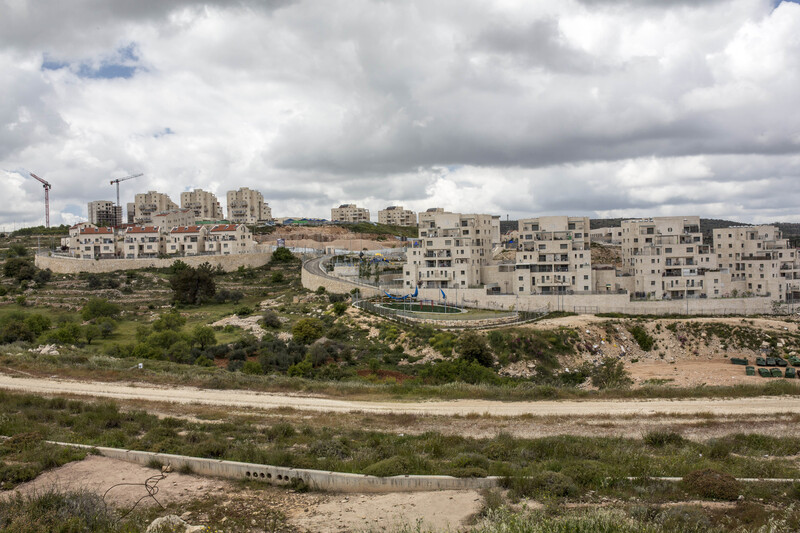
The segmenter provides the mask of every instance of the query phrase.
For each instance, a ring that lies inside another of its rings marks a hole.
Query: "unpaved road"
[[[302,410],[330,412],[401,413],[424,415],[464,416],[471,415],[519,416],[523,415],[556,416],[579,415],[610,416],[665,414],[689,415],[701,413],[711,413],[716,415],[757,414],[771,415],[780,412],[800,412],[800,397],[764,397],[729,399],[649,400],[567,401],[506,402],[479,400],[386,402],[345,400],[285,394],[256,392],[241,390],[212,390],[183,387],[159,387],[143,384],[130,385],[99,382],[83,382],[55,379],[21,378],[0,374],[0,389],[50,395],[72,395],[125,400],[142,400],[244,408],[269,409],[289,407]]]

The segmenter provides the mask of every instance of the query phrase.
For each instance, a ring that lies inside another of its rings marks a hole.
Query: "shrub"
[[[741,483],[732,476],[712,469],[692,471],[683,478],[683,484],[690,491],[701,497],[724,500],[736,500],[741,493]]]
[[[271,275],[270,279],[272,283],[280,283],[284,281],[285,279],[284,274],[281,272],[273,272]]]
[[[633,382],[622,361],[611,357],[605,357],[601,364],[594,368],[591,378],[592,384],[599,389],[614,388],[624,388],[630,386]]]
[[[174,310],[162,314],[153,322],[152,326],[155,331],[167,331],[165,330],[175,331],[180,330],[185,324],[187,319],[178,312]]]
[[[347,302],[342,301],[338,301],[333,304],[333,312],[338,316],[339,316],[343,315],[346,311],[348,307],[348,306]]]
[[[260,364],[256,361],[245,361],[242,367],[242,372],[246,374],[255,375],[259,375],[263,374],[263,370]]]
[[[80,327],[78,324],[71,322],[66,322],[56,329],[50,332],[48,336],[49,341],[60,344],[77,344],[82,336],[82,332]]]
[[[655,343],[655,339],[651,336],[647,332],[644,327],[637,325],[628,328],[635,340],[642,350],[646,351],[650,351],[653,347]]]
[[[284,247],[279,247],[272,253],[271,262],[274,263],[286,263],[294,261],[295,257],[289,249]]]
[[[313,370],[313,365],[310,357],[307,357],[301,361],[290,366],[287,371],[288,375],[294,377],[311,377]]]
[[[494,361],[485,339],[478,333],[471,331],[467,331],[460,336],[456,344],[456,350],[463,359],[469,362],[476,362],[481,365],[487,367],[491,367]]]
[[[245,306],[242,306],[235,311],[236,316],[248,316],[252,314],[253,312],[253,308]]]
[[[261,324],[266,328],[272,328],[276,329],[281,327],[282,324],[277,314],[273,311],[268,309],[264,311],[262,315],[262,319]]]
[[[305,318],[301,319],[293,325],[292,330],[293,338],[298,342],[304,344],[308,344],[322,337],[324,331],[322,322],[320,320],[313,318]]]
[[[506,488],[508,488],[513,496],[518,498],[525,497],[565,497],[572,496],[578,493],[578,490],[572,479],[565,475],[557,472],[545,471],[529,476],[516,476],[503,478],[501,484]]]
[[[25,319],[25,323],[36,338],[45,331],[50,329],[52,324],[50,318],[45,315],[35,313],[30,315]]]
[[[423,469],[427,470],[427,462],[423,459],[417,457],[413,458],[402,456],[394,456],[374,463],[364,469],[364,474],[382,477],[410,474],[422,471]]]
[[[108,317],[112,318],[118,316],[121,310],[119,306],[101,298],[91,298],[84,306],[81,311],[81,314],[84,320],[90,320],[102,317]]]
[[[192,329],[192,341],[202,349],[215,344],[216,340],[215,334],[212,328],[207,326],[197,325]]]
[[[207,357],[203,355],[199,356],[194,362],[194,364],[199,366],[210,367],[214,366],[214,362],[210,359]]]
[[[173,298],[175,302],[187,304],[201,304],[212,299],[215,295],[216,291],[216,284],[213,278],[213,274],[212,269],[208,263],[205,263],[196,268],[188,267],[184,268],[174,274],[170,280],[170,284],[173,291]]]

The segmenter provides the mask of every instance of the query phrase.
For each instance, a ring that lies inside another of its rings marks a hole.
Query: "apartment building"
[[[223,219],[223,212],[220,204],[217,198],[213,193],[199,189],[195,189],[192,191],[182,192],[180,196],[181,208],[191,210],[194,215],[194,219],[192,223],[196,221],[219,221]]]
[[[424,288],[468,288],[484,285],[482,269],[490,265],[492,260],[492,247],[500,242],[499,217],[485,214],[464,214],[439,212],[425,219],[425,225],[419,227],[419,241],[414,241],[412,247],[407,250],[407,260],[404,270],[404,287],[411,288],[417,286]]]
[[[416,214],[412,211],[404,209],[402,206],[389,206],[378,212],[378,222],[382,224],[400,226],[416,226]]]
[[[136,194],[133,205],[128,204],[128,222],[142,225],[153,224],[153,215],[160,213],[179,209],[179,206],[172,201],[167,194],[161,193],[154,191],[150,191],[146,193]]]
[[[205,244],[208,232],[208,227],[200,225],[186,225],[173,227],[170,231],[167,239],[166,252],[171,255],[197,255],[206,252]]]
[[[546,216],[519,220],[515,275],[515,292],[522,294],[545,294],[587,292],[593,291],[589,226],[589,217]]]
[[[68,250],[73,257],[85,259],[98,259],[113,258],[118,256],[118,245],[116,241],[113,228],[109,227],[99,227],[88,222],[84,222],[71,227],[69,231],[69,236],[61,239],[61,245],[63,250]]]
[[[634,277],[634,296],[658,299],[676,299],[706,297],[721,297],[728,294],[730,287],[730,274],[728,269],[720,269],[716,255],[708,244],[704,244],[698,216],[688,217],[660,217],[622,221],[622,246],[623,272]]]
[[[776,226],[761,225],[757,226],[735,227],[714,230],[714,251],[720,266],[729,269],[731,276],[731,292],[736,291],[737,294],[751,294],[757,296],[769,296],[779,301],[792,300],[794,293],[800,293],[800,256],[797,249],[791,248],[788,239],[784,239]]]
[[[99,226],[108,226],[117,227],[122,224],[122,210],[121,206],[117,206],[111,201],[98,201],[89,202],[87,209],[89,222],[94,225]]]
[[[595,242],[608,244],[619,245],[622,243],[622,227],[603,227],[605,228],[590,229],[589,232],[591,242]]]
[[[238,224],[255,224],[261,221],[272,221],[272,211],[268,204],[264,201],[263,196],[260,192],[244,187],[234,191],[227,191],[227,207],[228,219],[231,223]]]
[[[166,239],[161,228],[154,226],[134,226],[126,229],[124,234],[123,251],[126,259],[145,258],[154,258],[165,255],[166,249],[165,245]]]
[[[445,209],[438,207],[430,208],[423,212],[419,212],[417,216],[417,224],[420,228],[424,225],[428,225],[434,218],[437,214],[445,213]]]
[[[252,252],[255,247],[255,243],[251,230],[246,226],[242,224],[218,224],[210,228],[206,237],[205,250],[211,253],[225,255],[247,253]]]
[[[152,217],[152,225],[162,228],[171,228],[177,226],[187,226],[196,224],[195,213],[190,209],[177,209],[155,214]]]
[[[366,222],[370,222],[370,214],[368,209],[359,207],[355,204],[343,204],[338,207],[331,209],[331,222],[345,222],[349,223]]]

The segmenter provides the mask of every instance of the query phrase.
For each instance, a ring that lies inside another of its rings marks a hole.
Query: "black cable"
[[[159,490],[157,484],[167,476],[163,474],[158,474],[149,477],[142,483],[119,483],[114,485],[107,489],[102,498],[105,506],[108,507],[105,499],[108,493],[114,488],[122,486],[144,486],[147,494],[143,496],[127,511],[120,516],[117,520],[122,520],[127,516],[145,499],[149,497],[152,498],[162,509],[166,509],[155,496]]]

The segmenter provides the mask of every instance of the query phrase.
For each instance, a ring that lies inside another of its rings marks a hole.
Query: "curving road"
[[[716,415],[733,415],[756,414],[773,415],[780,412],[797,412],[800,408],[800,397],[765,397],[725,399],[570,401],[506,402],[479,400],[387,402],[346,400],[288,394],[256,392],[243,390],[210,390],[185,387],[160,387],[144,384],[131,385],[101,382],[85,382],[57,379],[21,378],[0,374],[0,389],[47,395],[68,395],[125,400],[142,400],[182,404],[197,404],[257,409],[292,408],[311,411],[334,412],[403,413],[411,414],[448,416],[478,414],[501,416],[537,415],[542,416],[566,416],[570,415],[611,416],[665,414],[686,414],[712,413]]]

